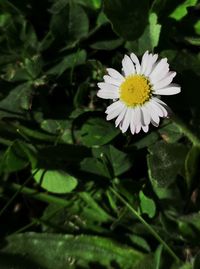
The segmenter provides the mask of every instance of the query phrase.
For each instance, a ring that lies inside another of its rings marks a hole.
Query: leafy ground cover
[[[200,5],[197,0],[174,1],[170,0],[45,0],[41,1],[27,0],[1,0],[0,5],[0,180],[0,269],[56,269],[73,268],[84,269],[88,268],[141,269],[200,269],[200,197],[199,189],[200,170],[200,120],[199,116],[200,84]],[[108,66],[120,70],[124,54],[134,52],[140,57],[147,50],[158,53],[162,57],[167,57],[172,69],[177,72],[176,82],[181,85],[182,90],[180,95],[163,98],[171,108],[174,114],[171,119],[164,119],[158,128],[152,127],[147,134],[142,133],[133,136],[129,131],[122,134],[112,121],[106,121],[104,112],[110,101],[97,98],[97,83],[101,81]]]

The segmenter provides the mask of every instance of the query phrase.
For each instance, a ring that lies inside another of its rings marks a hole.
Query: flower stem
[[[156,231],[143,219],[141,215],[139,215],[137,211],[123,198],[120,194],[111,187],[110,188],[110,189],[121,202],[130,210],[133,214],[146,228],[165,248],[168,253],[178,262],[180,262],[180,260],[179,258],[166,242],[162,239]]]
[[[174,115],[173,115],[172,119],[177,126],[184,135],[191,141],[193,145],[200,148],[200,138],[196,136],[190,128],[178,117]]]

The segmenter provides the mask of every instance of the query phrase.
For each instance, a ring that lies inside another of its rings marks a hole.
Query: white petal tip
[[[181,92],[181,88],[179,87],[166,87],[168,88],[158,89],[160,90],[155,90],[153,94],[162,95],[175,95],[180,93]]]

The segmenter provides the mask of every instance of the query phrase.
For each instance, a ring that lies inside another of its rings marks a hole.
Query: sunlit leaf
[[[153,218],[155,216],[156,210],[156,206],[153,200],[148,197],[141,191],[139,192],[140,204],[140,205],[142,213],[146,213],[150,218]]]
[[[35,181],[41,185],[41,187],[48,191],[55,193],[67,193],[72,191],[77,185],[78,184],[77,179],[70,175],[62,171],[50,170],[48,170],[40,169],[34,176]]]
[[[178,5],[176,9],[170,14],[170,17],[175,19],[178,20],[182,19],[187,13],[187,11],[188,13],[187,8],[190,7],[194,6],[197,2],[197,0],[185,0],[182,4]]]
[[[151,13],[149,16],[149,23],[146,27],[145,30],[141,36],[135,41],[125,43],[128,50],[137,52],[136,51],[140,54],[141,54],[148,50],[153,51],[155,47],[157,47],[158,46],[161,29],[161,25],[157,22],[157,16],[155,13]]]

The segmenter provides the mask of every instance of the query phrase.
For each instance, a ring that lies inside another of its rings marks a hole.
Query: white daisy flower
[[[130,56],[125,55],[122,61],[122,75],[114,69],[110,68],[107,69],[108,75],[103,76],[104,82],[98,83],[99,91],[97,92],[97,96],[104,99],[112,99],[114,102],[106,108],[107,120],[111,120],[116,118],[115,125],[119,127],[124,134],[130,126],[131,134],[139,133],[142,130],[148,132],[150,123],[157,127],[160,121],[160,117],[166,118],[169,114],[169,107],[156,96],[165,95],[172,95],[180,93],[181,90],[179,85],[171,83],[176,74],[176,72],[169,71],[169,65],[166,57],[158,61],[158,54],[152,54],[147,51],[144,54],[140,63],[136,55],[132,52]]]

